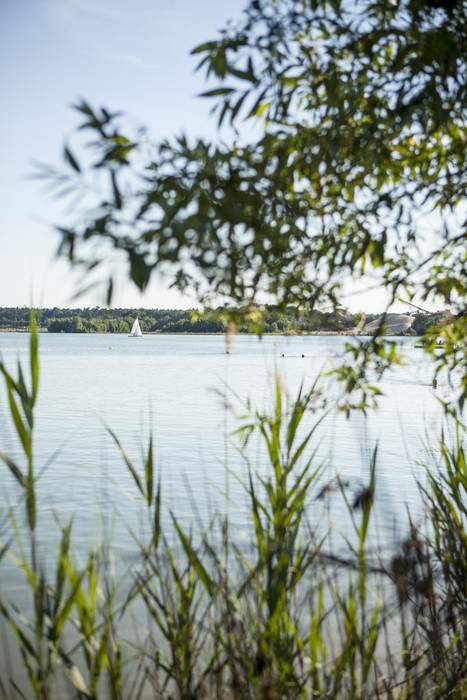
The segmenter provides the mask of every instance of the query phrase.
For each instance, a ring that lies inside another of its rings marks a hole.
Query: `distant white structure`
[[[133,324],[129,337],[140,337],[143,335],[142,332],[139,322],[138,318],[136,318]]]

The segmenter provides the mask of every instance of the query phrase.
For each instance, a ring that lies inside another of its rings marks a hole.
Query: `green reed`
[[[461,421],[450,415],[457,432],[454,448],[441,439],[442,465],[428,472],[428,485],[421,489],[428,514],[424,529],[409,518],[407,537],[391,555],[376,550],[369,538],[378,473],[376,448],[368,461],[368,483],[353,497],[339,477],[326,482],[324,464],[317,463],[319,428],[324,416],[317,384],[290,400],[277,379],[271,411],[258,411],[248,403],[234,437],[248,469],[242,485],[249,508],[249,543],[240,543],[227,516],[214,516],[207,527],[199,523],[198,531],[187,531],[175,517],[162,519],[163,485],[154,470],[154,446],[150,439],[140,467],[133,462],[116,436],[111,433],[131,476],[148,524],[143,534],[131,533],[138,558],[130,579],[117,580],[113,572],[111,539],[91,547],[82,561],[73,548],[73,523],[57,523],[57,549],[52,565],[43,563],[37,532],[37,476],[33,459],[34,414],[39,376],[37,336],[32,316],[29,377],[18,364],[16,379],[0,361],[13,423],[22,449],[22,462],[0,453],[0,458],[16,479],[23,494],[26,530],[20,526],[20,513],[10,512],[6,542],[1,545],[0,572],[5,556],[13,560],[24,578],[31,602],[26,616],[0,592],[0,614],[14,639],[23,670],[6,666],[0,673],[0,695],[9,698],[173,698],[179,700],[202,698],[357,698],[463,698],[467,696],[467,477]],[[320,527],[327,499],[342,499],[347,509],[349,529],[339,534],[341,545],[337,553],[328,529]],[[268,470],[257,473],[248,459],[248,444],[257,437],[262,441]],[[134,618],[145,631],[138,641],[125,639]]]
[[[30,595],[30,607],[27,618],[14,603],[0,598],[0,612],[16,639],[20,655],[29,684],[29,692],[20,687],[14,677],[9,677],[9,684],[20,697],[33,697],[43,699],[57,697],[60,670],[80,698],[97,698],[97,683],[105,667],[109,679],[110,697],[119,697],[120,675],[120,649],[113,637],[113,627],[118,611],[114,605],[115,585],[110,582],[102,563],[105,549],[103,545],[91,550],[86,561],[78,565],[72,544],[72,523],[62,524],[57,520],[58,548],[53,572],[41,559],[37,534],[36,474],[33,461],[34,409],[37,397],[39,374],[38,345],[34,317],[31,312],[30,375],[27,382],[19,362],[16,380],[1,361],[0,371],[4,377],[12,419],[22,450],[24,464],[19,464],[1,452],[0,458],[16,479],[24,493],[26,534],[21,534],[16,513],[9,513],[14,544],[2,544],[3,553],[11,559],[22,573]],[[2,691],[8,696],[6,673],[3,677]],[[70,634],[73,641],[68,645],[65,640]],[[106,583],[105,597],[102,587]]]

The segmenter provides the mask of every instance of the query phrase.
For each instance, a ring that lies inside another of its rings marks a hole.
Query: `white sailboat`
[[[139,322],[138,318],[136,318],[133,324],[129,337],[140,337],[143,335],[142,332]]]

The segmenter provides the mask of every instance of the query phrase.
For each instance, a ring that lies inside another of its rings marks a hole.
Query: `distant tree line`
[[[143,333],[222,333],[226,331],[226,323],[223,319],[222,308],[218,308],[211,316],[204,316],[189,310],[157,309],[102,308],[98,307],[90,308],[65,309],[54,307],[34,310],[38,327],[52,333],[129,333],[134,321],[138,316]],[[261,322],[262,331],[266,333],[319,332],[340,332],[353,329],[359,324],[363,314],[353,314],[343,311],[333,313],[316,311],[305,313],[290,307],[285,313],[270,305],[263,315]],[[29,307],[0,307],[0,330],[27,330],[29,323]],[[410,328],[400,335],[422,335],[426,330],[442,321],[442,314],[417,313]],[[241,333],[246,333],[249,329],[248,322],[240,323],[236,330]],[[366,324],[379,316],[369,314],[364,316]],[[233,317],[229,306],[229,318]],[[239,319],[244,317],[239,312]]]
[[[217,309],[212,315],[204,316],[197,313],[193,316],[193,310],[115,308],[111,309],[97,307],[91,308],[62,309],[56,308],[35,309],[37,326],[49,332],[82,333],[128,333],[137,316],[144,333],[222,333],[226,331],[226,324],[222,317],[222,308]],[[270,333],[328,331],[337,332],[353,328],[356,324],[356,317],[345,312],[331,313],[313,311],[307,314],[291,308],[284,313],[272,307],[267,307],[262,320],[263,332]],[[29,309],[25,307],[0,307],[0,329],[27,329],[29,322]],[[245,323],[238,326],[237,331],[243,333],[248,331],[248,325]]]
[[[427,334],[436,333],[438,328],[442,326],[446,318],[446,313],[427,313],[417,312],[416,314],[412,314],[414,317],[410,327],[400,332],[398,335],[403,336],[421,336]]]

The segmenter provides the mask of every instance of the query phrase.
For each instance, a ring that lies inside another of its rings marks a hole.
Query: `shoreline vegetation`
[[[130,332],[134,319],[138,317],[144,334],[159,334],[216,335],[228,332],[232,309],[220,308],[208,313],[201,313],[196,310],[108,308],[61,309],[55,308],[34,309],[38,332],[61,333],[116,333],[126,334]],[[342,309],[332,312],[315,311],[308,312],[290,308],[283,312],[272,306],[265,306],[259,313],[260,332],[264,334],[285,335],[369,335],[384,322],[386,335],[407,336],[420,336],[435,331],[450,315],[448,311],[424,312],[420,310],[403,314],[370,314],[360,313],[352,314]],[[28,332],[30,309],[25,307],[0,307],[0,332]],[[246,319],[235,327],[235,333],[252,333],[249,323]],[[240,318],[245,316],[244,309],[238,308],[234,310]],[[256,325],[254,332],[259,331]]]
[[[14,455],[0,454],[18,487],[17,506],[6,511],[2,525],[0,569],[3,578],[9,560],[23,577],[23,603],[0,592],[0,623],[3,629],[0,650],[0,698],[30,700],[110,700],[292,700],[329,697],[335,700],[464,700],[467,696],[467,643],[466,608],[467,476],[462,423],[452,412],[445,415],[453,430],[439,437],[439,459],[425,463],[426,479],[419,486],[426,516],[421,524],[408,515],[405,531],[383,550],[374,539],[374,504],[379,485],[377,444],[362,466],[368,474],[353,494],[348,481],[327,472],[325,461],[318,465],[316,450],[325,409],[318,381],[292,399],[284,391],[278,378],[270,408],[260,412],[248,403],[233,434],[248,471],[243,484],[248,545],[239,545],[238,532],[227,515],[214,514],[206,528],[194,512],[193,526],[186,530],[173,515],[167,519],[164,482],[155,464],[157,452],[151,436],[141,451],[141,463],[133,463],[115,434],[115,458],[125,463],[133,479],[132,503],[145,525],[138,534],[129,528],[134,544],[129,572],[118,578],[113,567],[114,543],[110,535],[91,545],[85,558],[75,548],[73,519],[62,523],[56,516],[55,551],[45,551],[38,524],[44,514],[38,499],[37,482],[43,472],[34,460],[35,409],[39,390],[39,344],[32,314],[28,363],[20,364],[14,376],[0,360],[0,375],[7,390],[10,415],[20,446]],[[322,527],[312,515],[318,511],[329,514],[336,498],[344,504],[348,529]],[[267,476],[261,477],[250,463],[247,448],[259,438],[263,448],[261,461]],[[136,623],[141,634],[131,636]]]

